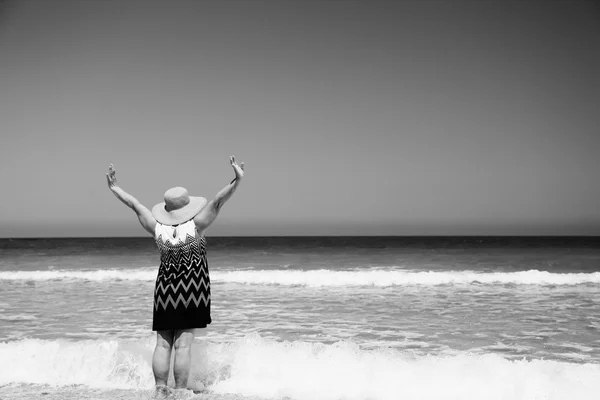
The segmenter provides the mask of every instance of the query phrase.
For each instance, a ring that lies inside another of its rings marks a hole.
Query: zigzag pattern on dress
[[[155,310],[182,307],[187,308],[192,304],[199,308],[201,302],[208,308],[210,301],[210,282],[206,260],[206,242],[204,237],[197,238],[186,232],[184,240],[174,240],[167,236],[165,239],[157,228],[156,243],[161,253],[161,263],[156,283],[154,297],[154,304]],[[184,223],[182,231],[189,231],[189,227],[185,227]],[[161,231],[165,231],[165,227],[161,227]]]
[[[188,281],[187,286],[181,279],[174,288],[172,283],[168,284],[163,284],[163,280],[159,280],[158,284],[156,285],[155,292],[157,295],[160,291],[164,296],[169,288],[176,293],[181,286],[185,292],[188,292],[191,285],[194,285],[197,291],[200,291],[202,286],[207,292],[209,288],[209,280],[204,269],[203,268],[195,272],[192,270],[188,272],[186,276],[182,276]],[[172,282],[178,279],[173,279],[175,274],[170,274],[165,280]],[[192,273],[196,278],[200,278],[198,280],[190,279]],[[185,274],[185,271],[178,275]],[[202,277],[199,275],[204,275]]]
[[[165,265],[174,268],[178,271],[181,266],[185,266],[189,268],[192,264],[197,264],[202,262],[206,252],[206,244],[204,236],[198,240],[193,236],[187,234],[185,240],[176,244],[173,244],[163,239],[162,235],[159,235],[156,239],[157,246],[161,253],[161,266]]]
[[[155,307],[157,310],[160,306],[166,310],[170,303],[175,309],[181,303],[186,308],[193,302],[197,308],[199,306],[201,301],[207,306],[211,296],[206,297],[203,291],[197,298],[192,292],[186,299],[181,293],[176,300],[173,300],[173,296],[169,295],[163,300],[161,297],[157,298]]]

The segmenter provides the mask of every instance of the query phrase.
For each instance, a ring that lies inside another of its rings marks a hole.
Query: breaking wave
[[[600,389],[600,364],[575,364],[546,360],[509,360],[494,354],[477,355],[468,354],[416,356],[396,349],[382,349],[366,350],[349,341],[330,344],[303,342],[285,342],[268,340],[254,334],[232,342],[222,343],[197,340],[193,347],[193,366],[190,377],[192,385],[203,384],[213,393],[235,394],[265,398],[316,399],[330,400],[345,399],[459,399],[463,400],[493,398],[498,400],[543,399],[596,399]],[[132,341],[118,340],[99,340],[77,341],[27,339],[0,344],[0,385],[15,383],[27,384],[78,385],[100,388],[127,388],[138,389],[151,388],[153,384],[151,361],[154,339]]]
[[[505,284],[528,285],[565,285],[596,284],[600,283],[600,272],[588,273],[557,273],[535,270],[512,272],[439,271],[420,271],[379,269],[359,270],[248,270],[211,271],[211,280],[215,283],[233,283],[246,284],[321,287],[332,286],[385,286],[420,285],[431,286],[453,284]],[[143,268],[139,269],[79,270],[6,271],[0,272],[0,281],[81,281],[140,281],[155,282],[157,272],[157,268]]]

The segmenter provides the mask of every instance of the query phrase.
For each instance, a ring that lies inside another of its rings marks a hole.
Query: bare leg
[[[171,350],[173,345],[174,335],[174,331],[157,331],[157,343],[154,351],[152,363],[153,372],[155,377],[156,386],[162,385],[166,387],[168,378],[170,366]]]
[[[179,330],[175,332],[174,346],[175,350],[174,363],[174,368],[175,388],[178,389],[186,388],[187,386],[191,364],[191,347],[194,337],[194,329],[189,329],[187,330]]]

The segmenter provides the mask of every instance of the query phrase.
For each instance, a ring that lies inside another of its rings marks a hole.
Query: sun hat
[[[203,197],[189,196],[188,191],[182,187],[174,187],[167,190],[164,195],[164,202],[155,205],[152,209],[152,214],[159,223],[169,225],[178,225],[191,219],[197,215],[207,204],[207,199]]]

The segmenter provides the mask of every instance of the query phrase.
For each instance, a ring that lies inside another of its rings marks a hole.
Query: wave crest
[[[419,271],[378,269],[362,270],[322,270],[249,270],[211,271],[212,283],[235,283],[246,284],[321,287],[332,286],[376,286],[380,287],[410,285],[422,285],[429,286],[453,284],[477,284],[561,285],[600,284],[600,272],[588,273],[556,273],[534,270],[511,272],[440,271]],[[50,281],[54,280],[69,281],[140,281],[155,282],[157,271],[156,267],[126,270],[58,270],[36,271],[0,271],[0,280],[19,281]]]
[[[294,270],[270,270],[268,271],[233,271],[220,273],[218,277],[220,281],[250,284],[266,284],[308,286],[314,287],[331,286],[375,286],[384,287],[388,286],[419,285],[431,286],[453,284],[518,284],[541,285],[573,285],[589,283],[600,283],[600,273],[569,273],[563,274],[534,270],[507,273],[501,272],[485,273],[470,271],[417,271],[387,270],[347,271],[317,270],[308,271]]]
[[[525,360],[511,361],[494,354],[476,355],[465,353],[451,356],[433,355],[416,357],[408,353],[392,349],[365,350],[350,342],[339,342],[331,345],[305,342],[280,342],[264,339],[256,334],[228,343],[196,341],[193,347],[193,365],[190,383],[202,382],[214,393],[256,396],[263,398],[319,399],[328,400],[369,398],[374,400],[409,399],[459,399],[463,400],[488,398],[513,400],[539,398],[550,399],[575,398],[579,400],[595,399],[600,389],[600,364],[575,364],[544,360]],[[79,341],[27,339],[0,344],[0,385],[11,383],[29,383],[59,385],[79,384],[92,387],[141,389],[152,387],[151,359],[153,340],[129,341]]]

